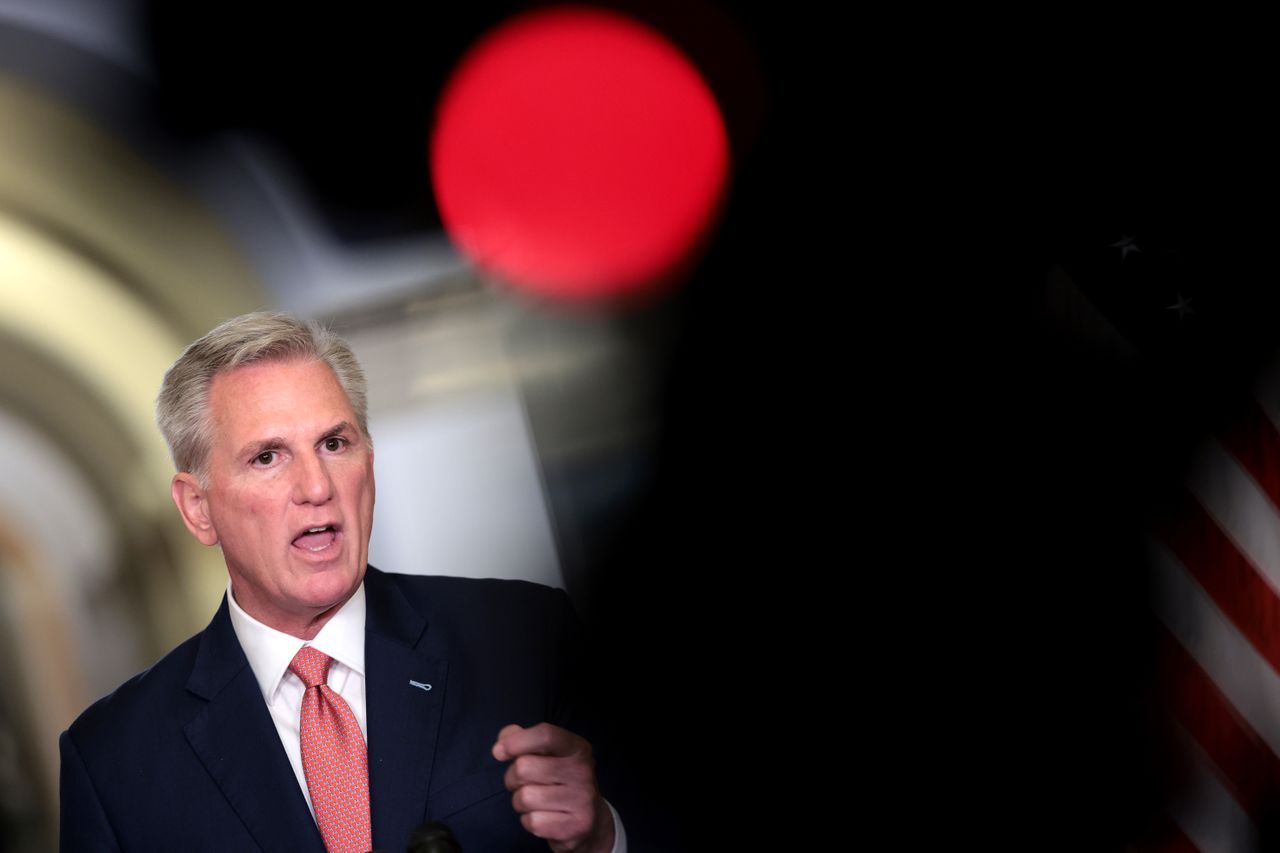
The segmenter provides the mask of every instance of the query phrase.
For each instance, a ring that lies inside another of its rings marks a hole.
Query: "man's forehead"
[[[342,413],[342,420],[355,421],[350,402],[332,370],[325,362],[311,359],[294,358],[258,361],[217,372],[211,383],[209,397],[209,414],[215,427],[247,428],[308,429],[326,429],[333,425],[335,412]]]

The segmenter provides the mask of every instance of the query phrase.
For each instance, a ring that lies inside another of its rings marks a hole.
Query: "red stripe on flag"
[[[1158,534],[1224,613],[1276,672],[1280,672],[1280,600],[1267,582],[1222,531],[1190,493],[1184,493],[1182,506],[1158,525]]]
[[[1224,694],[1172,634],[1162,629],[1162,661],[1166,669],[1173,713],[1218,768],[1223,780],[1247,814],[1256,815],[1265,798],[1280,790],[1280,761],[1260,736],[1238,713]]]
[[[1235,457],[1254,479],[1276,507],[1280,508],[1280,432],[1263,409],[1252,399],[1244,409],[1241,417],[1218,436],[1219,441],[1228,452]]]

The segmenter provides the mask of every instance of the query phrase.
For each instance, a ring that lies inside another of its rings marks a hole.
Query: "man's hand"
[[[500,732],[491,752],[498,761],[512,761],[505,774],[505,786],[513,792],[512,802],[526,830],[548,841],[550,848],[557,853],[609,853],[614,843],[613,816],[597,789],[591,746],[587,741],[571,732],[545,722],[526,729],[516,725],[505,726]]]

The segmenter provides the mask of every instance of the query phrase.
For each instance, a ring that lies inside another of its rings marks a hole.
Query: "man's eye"
[[[255,463],[262,465],[268,465],[272,463],[276,455],[276,451],[264,451],[255,457]]]
[[[330,437],[324,441],[325,448],[331,452],[339,450],[346,445],[346,439],[339,437]]]

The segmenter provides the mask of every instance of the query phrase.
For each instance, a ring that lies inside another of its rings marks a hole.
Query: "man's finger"
[[[500,761],[508,761],[514,756],[509,753],[504,740],[517,731],[522,731],[522,727],[515,724],[511,724],[504,727],[498,734],[497,739],[491,750],[494,757]]]
[[[524,785],[594,785],[594,776],[593,765],[588,761],[578,758],[566,758],[536,755],[524,755],[514,758],[504,776],[504,783],[508,790],[513,791]]]
[[[550,841],[569,841],[583,837],[590,829],[590,821],[581,815],[574,815],[552,811],[539,810],[520,814],[520,821],[526,830],[537,837]]]
[[[591,750],[589,742],[577,735],[562,728],[544,722],[526,729],[518,726],[508,726],[503,728],[494,747],[494,756],[500,760],[509,760],[517,756],[529,754],[560,756],[590,755]]]
[[[527,785],[517,789],[512,796],[512,804],[516,811],[521,814],[537,811],[545,811],[587,815],[591,814],[594,802],[595,791],[584,787],[561,785]]]

